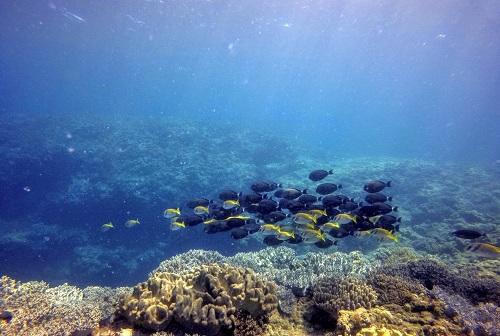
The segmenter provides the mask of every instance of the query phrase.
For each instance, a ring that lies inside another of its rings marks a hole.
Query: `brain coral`
[[[341,280],[334,278],[329,278],[321,281],[313,288],[313,298],[316,306],[322,310],[330,314],[335,320],[340,310],[354,310],[361,307],[369,309],[374,306],[377,300],[377,294],[371,287],[359,279],[353,278],[348,278]]]
[[[189,272],[178,275],[170,273],[156,273],[147,281],[136,286],[132,294],[123,299],[119,308],[119,313],[127,318],[130,322],[154,330],[164,330],[173,319],[190,332],[197,332],[209,335],[215,335],[223,329],[233,329],[235,324],[235,317],[237,312],[244,312],[255,318],[270,312],[277,307],[276,287],[272,283],[258,279],[254,272],[248,269],[234,267],[226,264],[211,264],[193,268]]]

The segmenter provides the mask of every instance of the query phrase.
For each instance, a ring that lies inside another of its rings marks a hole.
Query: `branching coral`
[[[254,318],[269,313],[277,307],[276,287],[272,283],[260,280],[253,271],[228,265],[211,264],[194,268],[190,271],[181,275],[169,273],[156,273],[146,282],[135,287],[133,294],[122,300],[118,313],[124,316],[132,323],[154,330],[164,330],[173,319],[187,330],[193,332],[198,332],[208,335],[215,335],[223,329],[232,329],[235,325],[235,317],[237,312],[243,312]]]
[[[151,277],[156,273],[165,272],[176,273],[188,271],[198,266],[203,265],[214,263],[223,263],[226,258],[219,253],[215,251],[195,250],[189,250],[188,252],[180,254],[168,259],[161,262],[159,266],[148,275]]]

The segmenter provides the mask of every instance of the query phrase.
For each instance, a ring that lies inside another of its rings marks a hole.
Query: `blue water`
[[[492,164],[500,159],[500,4],[496,1],[252,1],[1,1],[0,5],[0,112],[1,178],[0,228],[8,234],[30,231],[32,236],[0,245],[0,271],[21,279],[44,279],[50,282],[91,283],[113,285],[136,283],[162,259],[191,248],[217,249],[226,254],[262,248],[259,244],[238,245],[223,235],[211,236],[196,233],[187,240],[182,233],[166,230],[160,214],[164,207],[178,205],[194,196],[215,197],[222,186],[241,190],[256,178],[280,179],[302,167],[299,161],[308,158],[325,162],[358,157],[388,157]],[[105,235],[96,228],[109,220],[120,224],[132,216],[150,224]],[[69,188],[75,177],[88,188],[69,201],[77,192]],[[280,171],[271,165],[286,165]],[[191,128],[186,135],[183,124]]]

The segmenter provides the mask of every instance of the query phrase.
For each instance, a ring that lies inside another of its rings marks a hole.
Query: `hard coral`
[[[2,300],[0,304],[0,311],[7,311],[12,315],[8,323],[0,323],[0,335],[28,335],[49,335],[53,336],[62,335],[68,335],[79,332],[89,332],[98,326],[100,321],[108,317],[112,307],[120,294],[126,292],[126,289],[104,289],[100,292],[89,290],[87,294],[94,293],[90,298],[86,295],[86,291],[67,285],[51,288],[45,282],[33,282],[21,283],[4,276],[0,283],[0,296]]]
[[[270,312],[277,307],[276,287],[272,283],[258,279],[253,271],[228,265],[211,264],[193,268],[190,272],[180,275],[168,273],[156,273],[146,282],[136,286],[132,295],[124,298],[121,303],[118,313],[123,315],[132,323],[154,330],[165,330],[173,319],[190,332],[197,332],[209,335],[215,335],[225,329],[233,329],[235,325],[235,317],[237,312],[244,312],[255,318]]]
[[[377,303],[380,305],[389,304],[405,305],[415,301],[418,296],[426,294],[426,288],[418,282],[412,279],[376,272],[368,277],[367,281],[377,293],[378,297]]]
[[[482,302],[492,302],[500,306],[500,283],[497,278],[483,277],[475,273],[463,274],[447,265],[433,260],[423,259],[396,264],[385,269],[384,272],[388,274],[393,274],[408,278],[416,279],[426,287],[431,290],[434,286],[438,286],[451,293],[458,294],[466,298],[475,304]]]
[[[377,298],[376,292],[367,284],[358,279],[353,278],[349,278],[341,280],[335,278],[331,278],[320,281],[313,289],[313,298],[316,306],[327,313],[336,320],[339,310],[354,310],[361,307],[368,309],[375,305]]]

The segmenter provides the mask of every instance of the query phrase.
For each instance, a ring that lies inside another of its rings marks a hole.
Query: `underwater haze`
[[[115,286],[136,284],[163,259],[193,249],[216,250],[225,255],[264,249],[265,244],[253,235],[237,241],[227,232],[206,235],[201,226],[172,231],[164,214],[166,208],[186,208],[186,202],[198,196],[216,200],[222,188],[246,192],[254,181],[266,180],[301,189],[317,187],[307,176],[314,169],[335,170],[331,181],[343,185],[343,192],[362,202],[364,184],[371,180],[394,181],[389,192],[402,215],[400,243],[450,261],[462,256],[466,244],[449,233],[462,227],[488,233],[489,242],[498,246],[500,216],[500,1],[299,0],[295,1],[157,0],[130,1],[62,0],[34,1],[0,1],[0,272],[23,281],[44,280],[51,284],[100,285]],[[348,236],[330,250],[371,252],[378,244],[359,242]],[[315,246],[292,246],[300,253],[315,250]],[[112,221],[114,228],[106,231],[101,225]],[[140,225],[123,225],[138,218]]]

